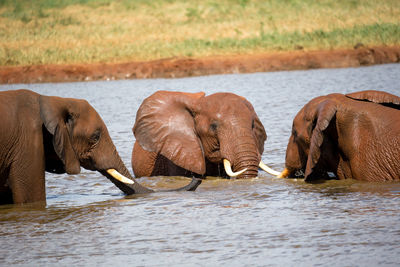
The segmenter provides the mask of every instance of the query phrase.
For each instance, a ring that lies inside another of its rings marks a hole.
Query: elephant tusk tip
[[[124,176],[117,171],[118,170],[112,169],[108,169],[107,172],[109,174],[114,178],[119,181],[126,184],[134,184],[134,181]]]
[[[246,170],[247,172],[247,168],[243,169],[242,170],[237,172],[238,174],[239,175],[245,172]]]
[[[290,172],[289,171],[286,167],[278,176],[277,174],[277,178],[286,178],[288,177]]]

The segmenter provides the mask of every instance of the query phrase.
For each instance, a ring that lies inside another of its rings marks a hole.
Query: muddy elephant
[[[81,166],[89,170],[96,170],[109,179],[121,190],[126,194],[145,193],[154,191],[142,186],[134,180],[120,158],[110,137],[107,128],[99,115],[91,105],[84,100],[46,96],[27,90],[16,90],[0,92],[0,122],[1,126],[0,133],[0,203],[24,203],[40,201],[45,201],[45,172],[58,173],[79,174]],[[193,190],[200,182],[193,180],[189,186],[182,188],[184,190]]]
[[[279,177],[304,177],[306,181],[334,178],[341,179],[352,179],[368,181],[391,181],[400,179],[400,97],[382,91],[362,91],[344,95],[340,94],[332,94],[315,98],[306,104],[299,112],[294,119],[291,133],[286,152],[285,169]]]
[[[136,176],[190,176],[201,177],[210,176],[248,178],[257,177],[259,165],[266,170],[271,170],[260,160],[264,149],[264,143],[267,137],[265,130],[252,105],[243,97],[230,93],[218,93],[207,96],[203,93],[190,93],[163,91],[159,91],[144,100],[137,112],[133,132],[136,138],[132,153],[132,167]]]

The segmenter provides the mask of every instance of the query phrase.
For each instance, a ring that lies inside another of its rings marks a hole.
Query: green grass
[[[62,63],[120,62],[132,60],[151,60],[172,57],[200,57],[214,55],[222,55],[258,53],[295,50],[300,48],[306,50],[349,48],[358,43],[366,45],[400,45],[400,2],[396,0],[319,0],[273,0],[267,1],[245,0],[150,0],[118,0],[0,0],[0,65],[29,65],[33,64]]]

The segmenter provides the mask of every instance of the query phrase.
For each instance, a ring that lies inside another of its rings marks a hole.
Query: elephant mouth
[[[90,158],[88,159],[83,158],[78,161],[80,161],[80,165],[87,170],[95,171],[99,169],[97,167],[96,169],[95,163]]]
[[[213,151],[207,155],[207,160],[213,163],[220,163],[222,160],[221,153],[219,149]]]

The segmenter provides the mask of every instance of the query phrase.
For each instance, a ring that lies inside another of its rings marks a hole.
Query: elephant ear
[[[148,151],[159,153],[167,158],[177,165],[183,168],[199,174],[205,174],[205,162],[203,150],[200,139],[199,139],[195,130],[194,119],[194,112],[197,101],[205,95],[204,93],[189,93],[162,91],[159,91],[144,100],[142,104],[137,111],[135,124],[133,128],[133,132],[137,140],[142,147]]]
[[[260,151],[260,155],[262,155],[264,150],[264,144],[267,138],[267,135],[265,129],[257,115],[254,121],[254,132],[256,137],[259,153]]]
[[[252,104],[243,97],[239,96],[243,101],[249,110],[255,114],[253,129],[253,131],[255,135],[257,143],[257,145],[260,155],[262,155],[264,150],[264,144],[267,138],[267,135],[264,127],[262,123],[256,113]]]
[[[80,163],[73,148],[71,141],[71,134],[73,125],[74,115],[69,110],[68,106],[68,101],[62,98],[46,96],[40,96],[39,100],[40,106],[40,115],[44,125],[49,132],[49,133],[53,135],[53,146],[56,153],[63,163],[66,171],[69,174],[76,174],[80,172]]]
[[[355,100],[366,101],[380,104],[391,107],[396,109],[400,109],[400,97],[397,96],[386,92],[370,90],[366,90],[368,91],[363,91],[347,94],[345,96]]]
[[[312,134],[310,142],[310,147],[306,167],[305,174],[304,176],[306,181],[311,179],[310,177],[313,172],[315,167],[319,160],[321,155],[321,146],[323,142],[325,137],[324,132],[328,127],[336,113],[337,109],[333,101],[327,100],[320,103],[317,107],[314,118],[314,122],[316,119],[316,123],[314,129],[312,130]]]

